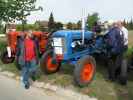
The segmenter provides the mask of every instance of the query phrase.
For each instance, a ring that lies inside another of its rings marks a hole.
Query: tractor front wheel
[[[47,74],[49,74],[54,73],[58,71],[60,67],[60,63],[55,60],[57,59],[53,59],[56,61],[53,61],[52,52],[52,50],[50,50],[45,53],[44,54],[42,57],[41,61],[40,62],[41,67],[42,71],[46,73]]]
[[[79,59],[79,60],[76,65],[75,67],[74,74],[74,79],[76,84],[82,87],[82,86],[86,86],[87,85],[92,81],[95,74],[96,68],[96,63],[94,58],[90,56],[86,56],[86,57]]]
[[[7,51],[4,51],[1,55],[1,61],[5,64],[13,63],[13,62],[15,58],[16,57],[8,57],[8,55]]]

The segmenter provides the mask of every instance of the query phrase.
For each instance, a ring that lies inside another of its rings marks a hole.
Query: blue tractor
[[[92,56],[95,54],[103,53],[105,52],[104,45],[104,40],[103,36],[100,36],[96,38],[94,37],[94,33],[90,31],[84,31],[84,35],[82,30],[59,30],[61,31],[54,32],[52,36],[52,43],[51,41],[52,48],[47,50],[42,57],[41,62],[41,67],[44,72],[48,74],[57,72],[59,69],[62,63],[67,63],[72,64],[75,66],[74,73],[74,80],[78,86],[85,86],[90,83],[93,79],[96,71],[96,62],[94,57]]]

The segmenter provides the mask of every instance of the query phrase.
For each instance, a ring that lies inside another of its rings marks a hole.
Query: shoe
[[[25,85],[25,89],[29,89],[30,87],[30,85],[28,81]]]
[[[124,86],[125,85],[127,85],[127,78],[125,77],[119,77],[119,83]]]

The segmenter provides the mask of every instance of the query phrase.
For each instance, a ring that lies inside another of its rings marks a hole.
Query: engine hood
[[[52,36],[53,37],[72,37],[74,39],[81,39],[82,37],[82,30],[59,30],[61,31],[54,32]],[[85,31],[85,38],[90,39],[91,39],[94,34],[93,32],[89,31]]]

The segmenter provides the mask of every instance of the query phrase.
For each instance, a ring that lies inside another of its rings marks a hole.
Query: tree
[[[82,25],[81,21],[78,21],[77,24],[77,29],[81,29],[81,23]]]
[[[26,24],[25,26],[25,30],[37,30],[35,28],[37,27],[33,24]],[[23,30],[23,25],[21,24],[17,24],[16,26],[16,30],[19,31]]]
[[[34,28],[36,31],[40,31],[38,30],[43,31],[43,28],[37,20],[34,24]]]
[[[67,25],[67,29],[73,29],[73,25],[70,21]]]
[[[91,15],[88,14],[87,21],[88,26],[86,27],[90,30],[92,30],[93,26],[94,26],[95,22],[99,21],[99,14],[98,13],[94,13]]]
[[[41,10],[43,10],[42,7],[40,7],[36,8],[35,4],[36,0],[16,0],[15,4],[19,5],[18,8],[17,12],[16,13],[16,17],[17,15],[16,19],[19,20],[23,21],[22,22],[23,28],[24,31],[24,26],[26,23],[26,17],[30,15],[32,13],[30,12]]]
[[[127,22],[127,25],[126,26],[128,30],[133,30],[133,19],[131,17],[131,20]]]
[[[55,22],[55,30],[57,31],[58,30],[62,30],[63,28],[63,24],[61,22],[57,22],[56,24]]]
[[[55,23],[53,15],[53,13],[51,13],[49,18],[48,27],[49,32],[54,32],[55,30]]]
[[[5,14],[7,11],[6,7],[7,9],[7,2],[3,0],[0,0],[0,21],[3,22],[1,21],[6,20],[5,17],[6,17]]]
[[[2,34],[4,30],[4,28],[1,21],[0,22],[0,34]]]
[[[1,20],[6,22],[10,22],[15,20],[22,21],[23,27],[23,31],[24,29],[24,25],[26,22],[26,17],[30,15],[32,11],[35,11],[42,10],[42,7],[40,7],[36,8],[35,4],[36,0],[1,0],[0,3],[0,18]]]
[[[125,19],[123,20],[123,24],[126,28],[127,27],[127,23]]]
[[[133,28],[133,21],[132,18],[129,24],[129,27],[131,31]]]

